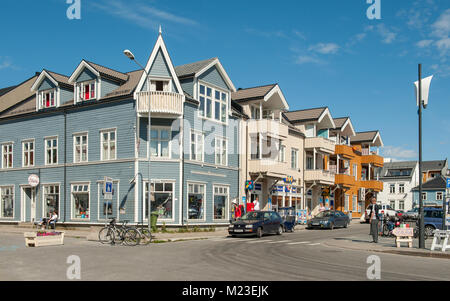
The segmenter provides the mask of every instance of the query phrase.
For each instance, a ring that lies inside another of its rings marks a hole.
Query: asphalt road
[[[347,237],[369,233],[368,225],[355,224],[347,229],[298,231],[281,235],[266,236],[261,239],[251,238],[217,238],[205,240],[173,242],[134,247],[104,245],[82,239],[66,238],[64,246],[32,248],[25,248],[22,235],[0,234],[0,280],[67,280],[67,271],[71,264],[66,262],[69,256],[74,255],[80,257],[81,273],[81,280],[151,280],[206,281],[210,280],[224,281],[325,280],[367,280],[368,256],[377,255],[381,260],[381,280],[450,280],[450,260],[378,253],[372,254],[367,252],[333,248],[325,245],[326,241],[338,237]]]

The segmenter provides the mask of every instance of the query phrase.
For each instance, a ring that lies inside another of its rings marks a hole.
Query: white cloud
[[[431,26],[433,30],[432,35],[437,37],[444,38],[449,36],[450,32],[450,9],[446,9],[448,10],[444,11],[435,23],[431,25]]]
[[[0,57],[0,70],[9,68],[13,68],[13,66],[11,60],[7,57]]]
[[[323,54],[333,54],[337,53],[340,47],[337,44],[333,43],[320,43],[309,47],[308,51],[314,51]]]
[[[366,27],[364,31],[374,32],[378,34],[382,38],[382,42],[386,44],[390,44],[396,40],[397,38],[397,33],[390,29],[384,24],[379,24],[375,26],[371,25]]]
[[[303,64],[311,63],[314,64],[321,64],[325,63],[321,60],[313,56],[305,55],[300,55],[296,57],[295,63],[300,65]]]
[[[419,47],[422,48],[428,47],[433,44],[434,41],[432,40],[422,40],[417,43],[415,44]]]
[[[385,146],[382,151],[385,158],[386,157],[391,157],[397,160],[398,159],[414,159],[418,156],[415,150],[405,149],[401,147],[389,146]]]

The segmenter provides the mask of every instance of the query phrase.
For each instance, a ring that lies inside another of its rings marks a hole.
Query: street
[[[381,260],[381,280],[450,280],[450,260],[378,253],[332,247],[327,245],[329,241],[366,235],[369,242],[368,225],[353,224],[348,229],[322,230],[304,230],[280,235],[268,235],[261,239],[221,237],[204,240],[196,240],[165,243],[157,243],[146,246],[131,247],[103,245],[99,243],[75,238],[65,238],[65,246],[30,248],[25,248],[23,236],[16,234],[0,234],[0,280],[67,280],[68,257],[74,255],[80,258],[81,270],[81,280],[151,280],[182,281],[269,281],[284,280],[291,281],[314,280],[367,280],[368,256],[377,255]]]

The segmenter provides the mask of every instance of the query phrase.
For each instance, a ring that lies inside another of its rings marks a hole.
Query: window
[[[274,115],[273,117],[273,111],[269,110],[263,110],[263,119],[273,119]]]
[[[25,141],[27,142],[23,142],[23,167],[35,166],[34,165],[34,141]]]
[[[403,184],[399,184],[399,194],[401,194],[405,193],[405,185]]]
[[[404,210],[405,208],[405,201],[400,200],[399,203],[399,208],[397,209],[401,210]]]
[[[218,165],[226,166],[227,164],[227,140],[222,138],[215,138],[215,164]]]
[[[152,181],[151,186],[150,196],[151,206],[151,212],[157,211],[159,215],[159,219],[173,219],[173,205],[174,187],[176,185],[172,182],[166,181]],[[144,188],[144,202],[145,218],[148,219],[148,181],[146,181]]]
[[[358,171],[357,164],[353,164],[353,174],[356,181],[358,180]]]
[[[204,85],[200,84],[199,87],[199,96],[200,104],[199,115],[206,118],[211,119],[225,123],[227,122],[228,95],[227,93],[208,87]]]
[[[0,218],[13,218],[14,216],[14,186],[9,186],[7,187],[0,187],[0,201],[1,199],[0,208]]]
[[[314,160],[312,156],[307,156],[306,161],[306,169],[309,170],[314,170]]]
[[[282,163],[286,162],[285,159],[286,150],[286,146],[280,144],[279,152],[278,161]]]
[[[355,194],[352,199],[352,212],[358,212],[358,206],[357,197]]]
[[[422,199],[423,201],[427,200],[427,193],[426,192],[422,192]]]
[[[390,200],[390,206],[394,211],[395,209],[395,202],[396,204],[395,200]]]
[[[96,85],[95,81],[88,81],[90,82],[86,82],[80,83],[78,84],[79,98],[80,101],[84,101],[91,100],[96,98]]]
[[[150,149],[151,155],[152,157],[169,158],[170,156],[170,150],[169,145],[170,147],[171,133],[170,128],[166,128],[162,129],[155,128],[151,130],[151,140]]]
[[[443,193],[441,192],[436,192],[436,200],[441,201],[443,200]]]
[[[88,160],[88,135],[86,134],[77,134],[79,135],[74,135],[74,163],[87,162]]]
[[[7,168],[12,168],[13,166],[13,144],[11,143],[7,143],[9,144],[3,144],[2,147],[2,168],[6,169]]]
[[[202,133],[191,132],[191,160],[203,162],[204,160],[204,134]]]
[[[116,130],[108,130],[110,131],[105,131],[101,132],[101,146],[102,144],[101,160],[115,160],[116,158]]]
[[[292,147],[291,154],[291,168],[294,169],[298,169],[298,150],[293,148]]]
[[[84,184],[71,184],[72,198],[72,218],[75,219],[88,220],[90,215],[90,188],[89,190],[90,185],[88,183]]]
[[[56,89],[52,89],[50,90],[42,91],[38,93],[38,108],[41,109],[53,107],[56,107]]]
[[[345,198],[344,211],[347,212],[349,211],[349,200],[350,196],[346,194],[345,193]]]
[[[395,194],[395,184],[390,184],[390,194]]]
[[[253,106],[249,107],[251,108],[251,118],[257,120],[259,120],[261,115],[260,107]]]
[[[254,160],[260,159],[260,139],[259,134],[255,134],[257,135],[251,135],[251,159]]]
[[[190,220],[201,220],[205,218],[204,212],[205,200],[204,202],[205,196],[205,184],[188,184],[188,216]]]
[[[160,80],[152,80],[150,81],[151,85],[150,90],[153,91],[157,91],[164,92],[162,91],[169,92],[169,83],[170,83],[167,79],[166,81]]]
[[[228,194],[229,189],[228,187],[220,186],[214,186],[214,219],[217,220],[225,220],[226,218],[226,214],[228,206],[228,204],[229,192]]]
[[[45,140],[45,163],[46,165],[50,165],[57,164],[58,162],[58,142],[57,138],[48,138],[46,139]]]
[[[44,217],[49,216],[51,212],[55,212],[54,211],[58,212],[59,210],[59,185],[44,185],[44,190],[43,188],[44,196],[44,202],[43,207]]]

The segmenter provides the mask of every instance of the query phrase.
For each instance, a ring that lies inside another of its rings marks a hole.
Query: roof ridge
[[[246,88],[239,88],[236,92],[232,92],[235,93],[239,91],[246,90],[247,90],[259,88],[265,87],[274,86],[278,85],[278,83],[273,83],[275,84],[269,84],[252,87]]]
[[[214,57],[212,58],[206,59],[190,63],[182,64],[183,65],[174,66],[175,69],[179,67],[181,67],[194,64],[200,63],[208,61],[212,61],[213,60],[218,59],[218,57]]]
[[[379,130],[372,130],[368,131],[364,131],[356,132],[356,134],[367,133],[375,132],[379,132]]]
[[[305,109],[290,111],[286,112],[287,113],[291,113],[304,111],[315,110],[320,109],[324,109],[324,110],[328,108],[328,106],[323,106],[325,107],[319,107],[315,108]]]
[[[83,59],[83,60],[89,64],[93,64],[107,69],[120,73],[124,75],[128,75],[127,74],[122,72],[123,71],[119,71],[115,69],[113,69],[111,68],[97,63]]]

